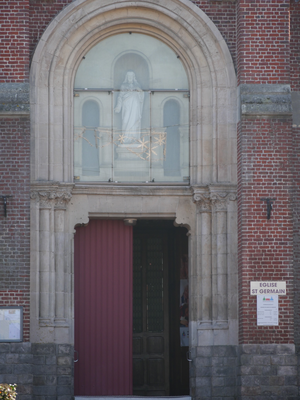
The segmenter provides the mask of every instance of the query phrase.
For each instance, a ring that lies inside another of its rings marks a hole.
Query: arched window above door
[[[157,39],[148,35],[136,33],[123,33],[106,38],[89,50],[80,63],[76,74],[74,88],[74,174],[77,180],[83,181],[114,182],[158,182],[189,183],[189,86],[186,72],[180,59],[172,49]]]

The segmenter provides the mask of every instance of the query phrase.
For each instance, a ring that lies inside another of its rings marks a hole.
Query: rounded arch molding
[[[191,90],[190,96],[191,184],[206,184],[218,182],[236,182],[236,164],[233,157],[235,145],[236,81],[233,63],[226,43],[212,21],[197,7],[188,1],[180,0],[166,0],[161,4],[153,0],[131,2],[110,0],[76,0],[55,17],[42,36],[34,54],[31,66],[31,97],[33,149],[32,154],[32,181],[50,181],[73,182],[73,129],[72,92],[74,77],[78,66],[85,53],[99,41],[110,35],[129,31],[149,34],[165,42],[179,55],[187,71]]]
[[[191,304],[191,345],[219,343],[235,344],[237,340],[236,198],[236,80],[234,68],[227,45],[216,27],[203,12],[188,0],[145,0],[132,2],[124,0],[75,0],[55,17],[42,36],[34,54],[31,65],[31,178],[32,182],[31,205],[31,315],[31,341],[38,342],[74,343],[73,251],[72,246],[75,225],[87,224],[90,218],[166,218],[175,220],[176,224],[189,227],[190,298]],[[101,185],[78,185],[73,183],[73,87],[76,71],[84,55],[95,45],[108,36],[126,32],[138,32],[156,37],[173,49],[180,58],[187,72],[190,88],[190,187],[182,186],[175,187],[141,186],[137,191],[136,187]],[[194,286],[200,276],[205,277],[201,288]],[[216,247],[221,256],[212,257]],[[219,240],[222,245],[218,247],[213,240]],[[214,330],[216,325],[219,333],[216,337]]]

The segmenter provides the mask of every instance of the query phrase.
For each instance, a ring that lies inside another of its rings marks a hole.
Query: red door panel
[[[75,395],[103,396],[108,395],[132,395],[132,389],[132,232],[132,227],[124,225],[124,221],[112,220],[91,220],[87,226],[76,228],[74,244],[74,275],[75,297],[75,348],[78,352],[78,361],[75,365]]]

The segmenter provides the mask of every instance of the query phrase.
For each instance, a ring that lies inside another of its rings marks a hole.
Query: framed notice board
[[[23,306],[0,306],[0,342],[22,342],[23,338]]]

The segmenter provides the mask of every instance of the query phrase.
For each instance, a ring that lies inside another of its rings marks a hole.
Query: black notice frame
[[[0,342],[23,342],[23,306],[0,306]]]

